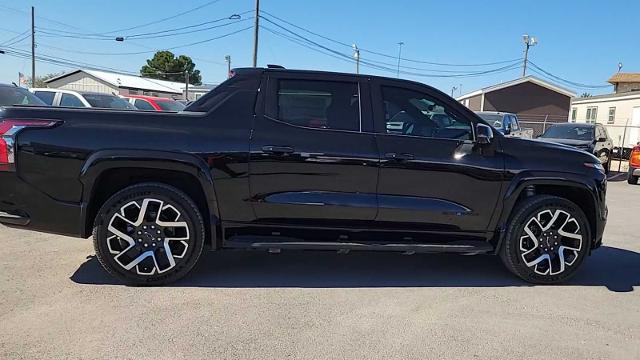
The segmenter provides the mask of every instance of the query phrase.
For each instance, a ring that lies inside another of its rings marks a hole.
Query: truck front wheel
[[[98,259],[106,271],[128,284],[135,285],[162,285],[178,280],[187,274],[194,266],[202,253],[205,235],[204,223],[200,212],[194,202],[183,192],[173,187],[157,183],[142,183],[125,188],[114,195],[101,207],[95,220],[93,234],[95,251]]]
[[[508,269],[518,276],[526,281],[539,284],[551,284],[565,281],[575,274],[588,252],[591,242],[590,228],[587,218],[581,209],[574,203],[566,199],[553,196],[539,195],[525,199],[516,209],[507,230],[500,254],[501,258]]]

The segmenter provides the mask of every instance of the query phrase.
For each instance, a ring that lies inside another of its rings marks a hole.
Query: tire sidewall
[[[501,253],[502,259],[513,272],[524,280],[529,282],[541,284],[551,284],[566,281],[576,273],[588,253],[592,243],[591,230],[589,223],[585,214],[577,205],[570,201],[559,197],[539,195],[526,200],[516,211],[509,225]],[[535,215],[544,210],[553,210],[555,209],[564,210],[577,220],[581,230],[583,238],[581,249],[578,254],[578,257],[572,265],[567,265],[566,269],[562,273],[554,275],[541,275],[536,273],[533,269],[526,266],[521,256],[520,246],[519,242],[526,223]]]
[[[111,274],[131,285],[159,285],[173,282],[186,275],[196,264],[202,252],[204,241],[204,227],[202,217],[196,206],[188,196],[179,190],[163,184],[147,183],[128,187],[117,193],[107,200],[97,214],[94,225],[94,245],[97,257],[104,268]],[[183,258],[178,261],[175,267],[165,273],[148,276],[138,274],[126,270],[116,262],[107,245],[107,239],[109,232],[107,228],[112,217],[124,205],[134,200],[141,200],[145,198],[152,198],[164,201],[175,207],[182,215],[189,228],[190,235],[189,246]]]

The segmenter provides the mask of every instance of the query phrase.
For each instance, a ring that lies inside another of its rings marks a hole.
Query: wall
[[[78,91],[87,91],[105,93],[119,93],[119,89],[92,77],[83,72],[77,72],[54,81],[49,82],[47,85],[51,88],[55,88]]]
[[[640,91],[640,83],[617,83],[616,90],[615,88],[616,93],[623,93],[633,91]]]
[[[481,111],[481,104],[482,94],[474,96],[465,98],[459,100],[460,103],[468,107],[470,110],[475,111]]]
[[[633,108],[640,108],[640,93],[621,96],[599,98],[601,97],[589,98],[574,98],[570,108],[577,108],[577,113],[576,122],[586,122],[586,113],[588,107],[597,107],[596,122],[605,125],[610,136],[613,140],[615,146],[623,146],[628,147],[640,141],[639,131],[640,129],[640,119],[635,119],[636,123],[634,123],[633,112]],[[616,107],[614,122],[610,123],[608,120],[609,110],[610,107]],[[629,125],[625,135],[625,125]]]
[[[566,122],[568,118],[571,98],[567,96],[546,88],[530,82],[526,82],[520,84],[489,92],[485,94],[484,111],[499,111],[516,113],[522,119],[528,119],[532,121],[543,121],[547,116],[547,120],[551,122]]]

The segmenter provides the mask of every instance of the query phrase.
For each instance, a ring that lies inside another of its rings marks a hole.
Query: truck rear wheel
[[[575,274],[588,252],[591,242],[590,228],[587,218],[581,209],[571,201],[559,197],[543,195],[537,195],[524,200],[516,209],[507,230],[500,254],[505,266],[516,275],[526,281],[539,284],[551,284],[565,281]]]
[[[203,219],[195,203],[183,192],[173,187],[157,183],[142,183],[125,188],[114,195],[101,207],[95,220],[93,234],[95,251],[98,259],[106,271],[127,283],[133,285],[162,285],[178,280],[191,271],[202,253],[205,235]]]

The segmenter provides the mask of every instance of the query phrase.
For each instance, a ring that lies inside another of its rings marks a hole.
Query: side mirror
[[[490,126],[480,123],[476,125],[476,142],[479,144],[490,144],[493,137],[493,131]]]

